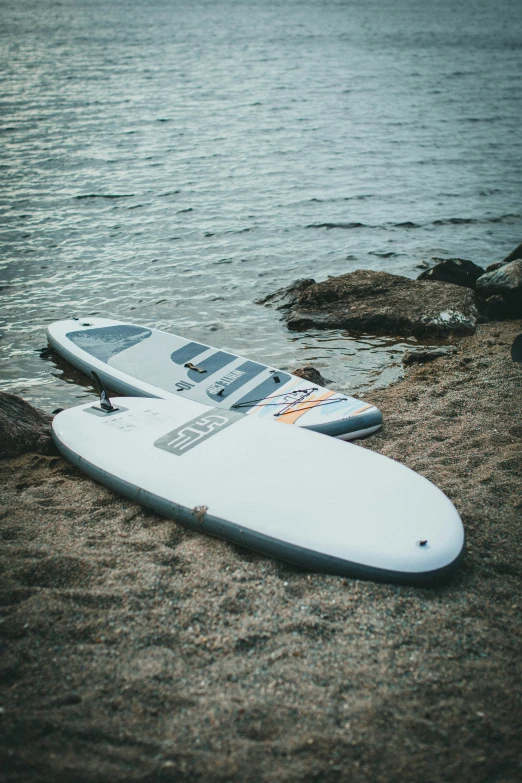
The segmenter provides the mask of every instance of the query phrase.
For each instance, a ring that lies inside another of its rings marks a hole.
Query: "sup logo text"
[[[241,418],[240,414],[225,412],[211,413],[200,416],[173,430],[155,441],[154,446],[177,456],[181,456],[196,446],[232,424],[236,419]]]
[[[243,376],[245,372],[239,369],[236,369],[231,371],[225,375],[213,384],[207,388],[207,394],[211,395],[215,395],[222,391],[224,387],[229,386]]]

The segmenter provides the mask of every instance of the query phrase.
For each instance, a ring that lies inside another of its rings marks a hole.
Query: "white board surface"
[[[87,319],[73,319],[52,323],[47,330],[48,343],[68,361],[88,374],[94,369],[106,385],[119,393],[168,399],[181,397],[224,410],[231,410],[263,419],[274,419],[283,424],[293,424],[344,439],[366,436],[380,428],[383,416],[375,406],[317,385],[291,374],[210,346],[168,333],[133,324],[95,317]]]
[[[117,412],[104,413],[97,404],[89,404],[59,412],[52,425],[56,445],[69,460],[106,485],[192,527],[308,568],[350,576],[410,584],[429,584],[445,578],[456,566],[463,551],[464,533],[460,517],[449,499],[429,481],[400,464],[361,447],[294,427],[285,427],[179,398],[172,400],[116,398]]]

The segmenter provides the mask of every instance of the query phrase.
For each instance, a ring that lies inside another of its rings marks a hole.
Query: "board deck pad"
[[[135,396],[169,398],[180,395],[193,401],[266,419],[275,419],[282,423],[293,424],[344,439],[366,436],[380,428],[383,416],[375,406],[319,386],[287,372],[175,335],[146,327],[98,318],[84,320],[78,319],[55,322],[47,330],[48,342],[58,353],[85,372],[96,371],[106,385],[118,392]]]
[[[461,519],[449,499],[428,480],[394,461],[369,450],[296,427],[280,427],[275,423],[207,406],[180,397],[168,400],[124,397],[112,401],[117,410],[104,412],[96,402],[66,410],[54,417],[53,434],[58,449],[74,464],[102,483],[168,517],[172,517],[196,529],[304,567],[354,577],[410,584],[431,584],[446,579],[459,563],[465,542]]]

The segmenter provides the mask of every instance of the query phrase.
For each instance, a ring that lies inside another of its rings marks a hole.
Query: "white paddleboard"
[[[72,364],[88,374],[94,369],[107,386],[122,394],[167,399],[181,397],[224,410],[230,410],[260,418],[275,419],[279,422],[296,425],[346,440],[369,435],[382,425],[382,414],[375,406],[319,386],[296,376],[206,345],[154,329],[97,317],[54,322],[47,330],[48,343],[62,356]]]
[[[464,533],[460,517],[449,499],[434,484],[397,462],[363,448],[299,428],[285,427],[180,398],[167,400],[122,397],[111,400],[118,410],[104,412],[97,402],[66,410],[54,417],[53,434],[58,448],[68,459],[98,481],[168,517],[172,517],[196,529],[306,568],[359,578],[419,585],[440,582],[456,567],[464,550]]]

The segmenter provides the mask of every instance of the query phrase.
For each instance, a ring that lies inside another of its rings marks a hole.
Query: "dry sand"
[[[4,649],[0,665],[0,780],[46,783],[112,782],[327,783],[451,781],[514,783],[522,779],[520,755],[521,519],[522,366],[509,360],[509,347],[522,322],[481,325],[476,335],[458,342],[458,354],[408,370],[406,380],[369,396],[385,413],[384,431],[363,444],[405,463],[437,483],[457,505],[466,528],[468,549],[463,565],[448,586],[428,590],[377,584],[304,572],[185,529],[99,487],[60,458],[32,454],[0,462],[1,498],[0,634]]]

